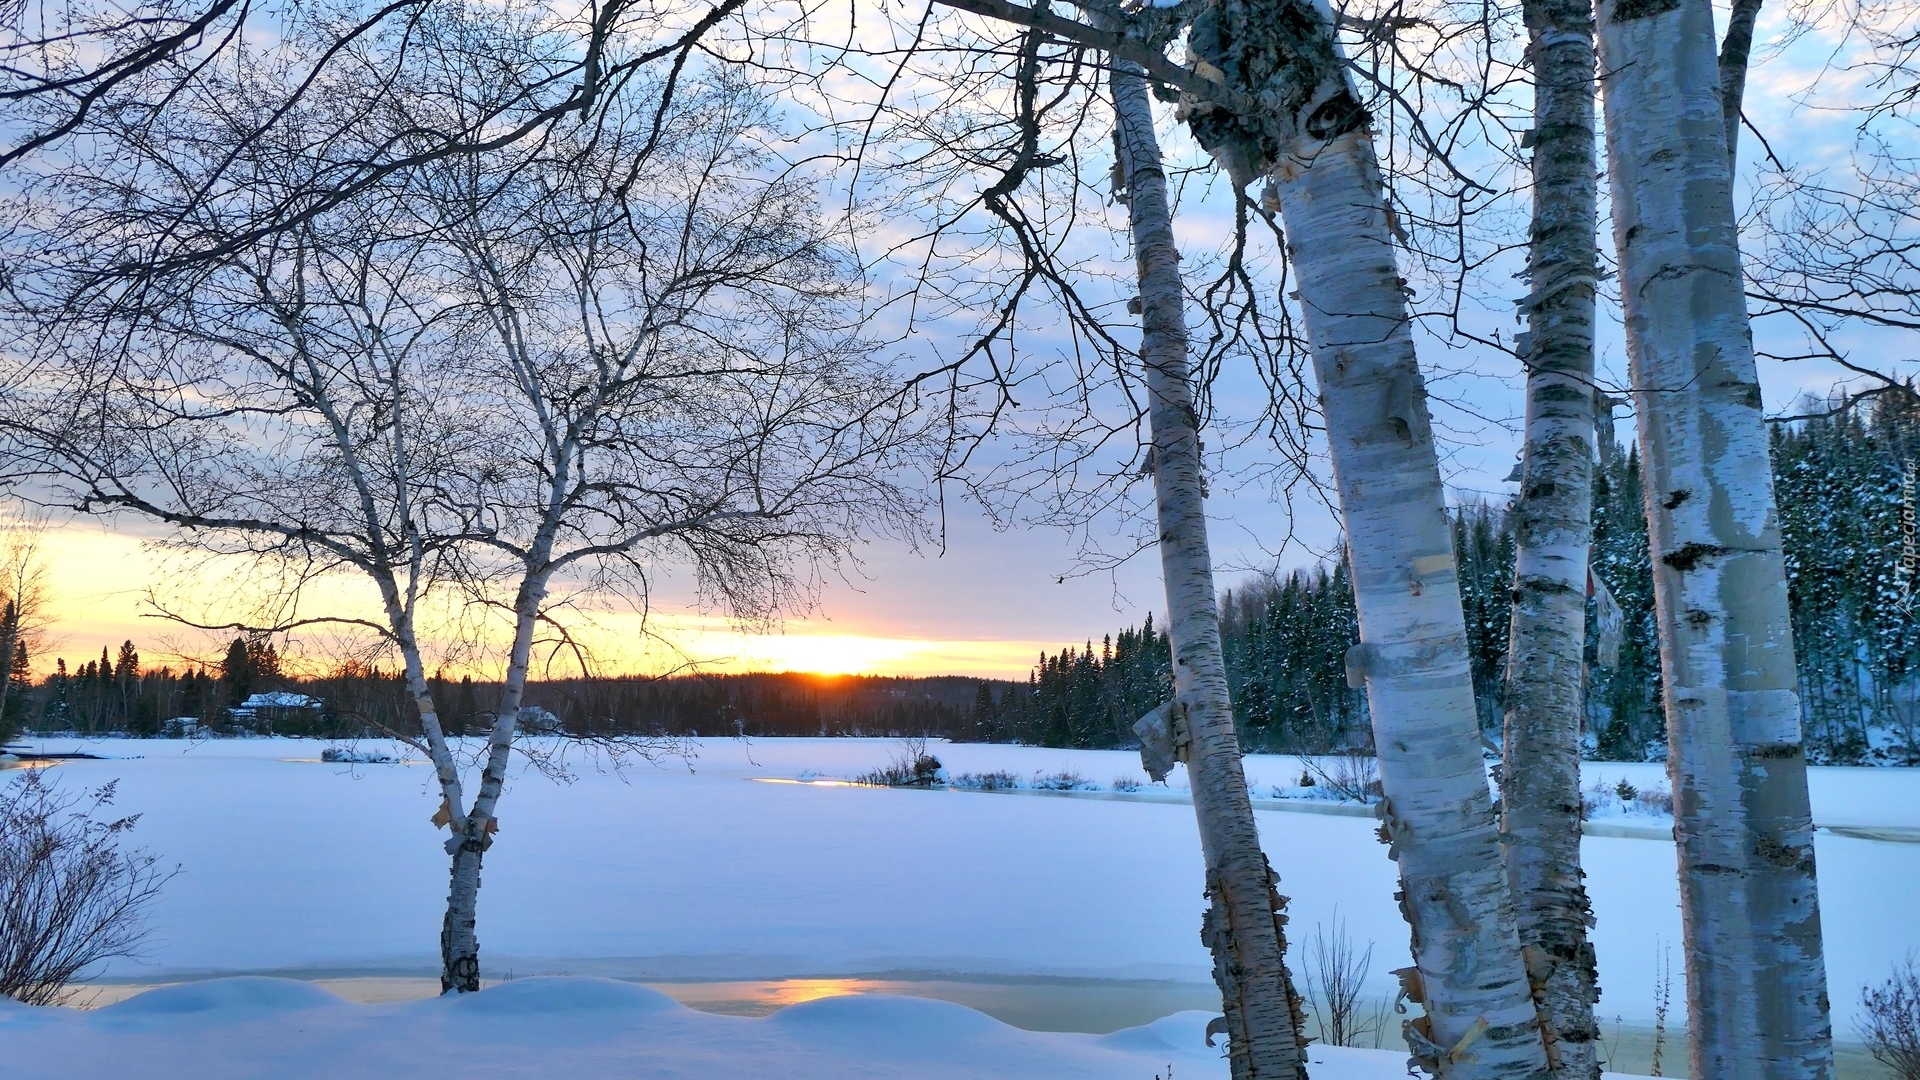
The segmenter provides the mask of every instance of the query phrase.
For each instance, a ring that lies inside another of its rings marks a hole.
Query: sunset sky
[[[1076,577],[1070,538],[1046,529],[995,533],[977,514],[955,518],[946,551],[913,552],[897,544],[875,543],[862,550],[860,565],[823,589],[818,610],[810,616],[788,619],[777,633],[740,632],[719,615],[699,612],[684,595],[685,583],[670,577],[659,585],[648,628],[713,670],[793,670],[840,674],[952,674],[1023,678],[1041,650],[1053,651],[1130,625],[1160,606],[1157,564],[1149,551],[1115,572]],[[149,549],[140,536],[83,520],[56,529],[48,543],[56,626],[34,666],[50,671],[56,654],[74,665],[130,638],[152,664],[178,654],[212,656],[221,638],[160,620],[146,598],[149,588],[180,572],[177,558]],[[607,670],[659,670],[677,661],[668,648],[643,643],[640,618],[626,610],[608,610],[581,617],[599,664]],[[219,592],[201,575],[195,593]],[[1252,548],[1240,553],[1266,565],[1264,553]],[[569,674],[561,660],[554,673]],[[1228,524],[1222,539],[1239,530]]]
[[[861,563],[822,590],[817,611],[787,620],[776,634],[746,634],[692,605],[686,581],[657,580],[649,629],[714,670],[797,670],[827,673],[924,674],[1024,677],[1039,652],[1097,639],[1162,608],[1157,560],[1149,549],[1113,572],[1084,573],[1076,558],[1076,539],[1054,530],[1019,526],[997,533],[975,508],[949,501],[945,549],[912,552],[897,544],[875,543],[861,550]],[[72,666],[130,638],[153,665],[181,655],[217,656],[219,636],[181,629],[154,617],[142,598],[156,583],[168,585],[177,565],[145,546],[133,523],[59,522],[47,542],[55,623],[34,662],[42,674],[62,655]],[[1518,447],[1519,371],[1509,356],[1440,349],[1422,341],[1422,364],[1441,375],[1430,384],[1445,473],[1457,497],[1503,501],[1513,490],[1503,481]],[[1309,564],[1336,541],[1337,529],[1329,513],[1305,498],[1289,509],[1269,502],[1262,488],[1235,489],[1233,463],[1215,477],[1213,541],[1223,587],[1258,569]],[[1755,67],[1748,111],[1762,130],[1792,137],[1774,144],[1797,154],[1843,160],[1851,129],[1796,102],[1823,56],[1817,34],[1811,43]],[[592,615],[588,638],[604,671],[650,671],[673,665],[672,649],[643,645],[637,615],[612,611]],[[1825,393],[1838,379],[1834,368],[1762,362],[1768,410],[1779,410],[1807,393]],[[1605,385],[1624,385],[1623,348],[1617,322],[1604,325],[1600,346]],[[1892,371],[1911,370],[1901,342],[1885,352],[1863,338],[1860,359]],[[1257,382],[1230,373],[1215,393],[1233,412],[1236,398],[1259,392]],[[1494,297],[1476,317],[1512,326],[1511,307]],[[1094,535],[1121,549],[1128,522],[1108,521]],[[212,601],[245,583],[202,581],[200,591]],[[1259,465],[1262,451],[1256,444],[1242,452],[1243,465]],[[1206,227],[1204,207],[1182,219]],[[1620,423],[1620,438],[1631,438],[1631,423]],[[1303,542],[1281,547],[1288,534]],[[1763,348],[1770,330],[1758,328]]]

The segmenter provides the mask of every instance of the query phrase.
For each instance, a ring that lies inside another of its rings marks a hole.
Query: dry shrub
[[[954,776],[949,783],[950,787],[967,790],[988,791],[1009,791],[1019,789],[1020,779],[1009,771],[998,770],[981,773],[964,773]]]
[[[871,786],[896,787],[931,787],[941,782],[940,772],[943,764],[927,750],[928,738],[922,737],[902,739],[903,748],[889,765],[863,774],[855,778],[855,783]]]
[[[1870,986],[1863,989],[1862,1002],[1866,1016],[1860,1027],[1860,1032],[1874,1058],[1889,1069],[1901,1080],[1920,1080],[1920,970],[1913,955],[1909,954],[1903,962],[1895,965],[1892,977],[1877,987]]]
[[[1336,909],[1331,927],[1318,924],[1305,961],[1310,1003],[1322,1042],[1334,1045],[1379,1047],[1386,1019],[1382,1009],[1366,1009],[1362,1003],[1364,983],[1370,967],[1373,944],[1357,949]]]
[[[1307,773],[1303,780],[1312,779],[1305,786],[1321,786],[1341,801],[1361,803],[1375,803],[1381,798],[1383,790],[1378,771],[1378,760],[1370,750],[1357,749],[1321,758],[1302,758]]]
[[[134,956],[148,931],[145,912],[174,871],[157,869],[156,858],[143,849],[123,850],[121,844],[136,823],[139,815],[110,819],[100,813],[112,805],[115,783],[84,794],[64,794],[35,770],[24,773],[0,791],[0,994],[34,1005],[58,1004],[68,997],[68,984],[88,967],[110,958]]]

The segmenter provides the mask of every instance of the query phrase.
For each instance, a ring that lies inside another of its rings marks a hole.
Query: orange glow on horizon
[[[714,615],[656,611],[645,622],[629,612],[587,612],[575,635],[590,647],[597,675],[651,675],[684,667],[708,673],[792,673],[829,681],[849,676],[1025,678],[1039,652],[1061,647],[1050,641],[923,638],[888,635],[884,628],[862,627],[856,632],[819,620],[790,619],[779,633],[752,633]],[[52,600],[51,627],[30,661],[37,676],[51,675],[56,657],[64,657],[70,670],[131,639],[149,667],[215,662],[231,634],[200,632],[157,617],[143,601],[155,583],[227,600],[229,579],[210,574],[207,588],[192,588],[166,554],[143,546],[141,538],[84,520],[52,531],[46,544]],[[340,578],[310,585],[312,600],[303,610],[380,617],[359,583]],[[321,669],[331,667],[319,632],[284,647],[287,657]],[[491,664],[451,659],[437,668],[446,677],[497,678]],[[563,653],[534,678],[567,678],[580,672]],[[237,620],[237,614],[211,608],[200,616],[209,624]]]

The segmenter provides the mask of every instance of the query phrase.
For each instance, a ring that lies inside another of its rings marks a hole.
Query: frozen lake
[[[1209,959],[1199,942],[1200,866],[1192,809],[1161,788],[1137,798],[1039,797],[747,782],[756,778],[843,778],[889,762],[901,749],[893,740],[707,740],[690,763],[576,766],[571,784],[518,770],[500,807],[501,833],[486,862],[479,925],[484,976],[597,975],[649,982],[695,1008],[748,1015],[853,990],[920,993],[970,1005],[1023,1028],[1102,1032],[1207,1004]],[[135,839],[181,870],[158,905],[148,954],[99,973],[102,991],[227,974],[268,973],[357,980],[402,997],[431,992],[446,868],[431,817],[439,799],[423,766],[320,764],[317,742],[262,740],[46,742],[41,747],[116,755],[114,760],[65,762],[55,772],[64,785],[119,781],[119,809],[143,814]],[[1338,914],[1359,943],[1375,947],[1370,992],[1389,994],[1388,969],[1406,964],[1407,934],[1392,901],[1395,874],[1369,818],[1261,809],[1258,823],[1292,906],[1295,945]],[[1605,1023],[1626,1033],[1652,1025],[1659,959],[1670,954],[1679,979],[1679,920],[1671,843],[1631,836],[1588,836],[1583,848],[1594,902]],[[1920,941],[1910,902],[1920,884],[1920,845],[1821,832],[1817,842],[1836,1033],[1850,1036],[1861,986]],[[1920,776],[1900,770],[1813,769],[1815,817],[1821,824],[1898,836],[1920,828]],[[949,771],[1075,772],[1102,785],[1141,773],[1134,753],[935,744]],[[1246,765],[1257,792],[1294,782],[1301,770],[1294,758],[1254,757]],[[1664,781],[1659,765],[1590,765],[1590,776],[1650,786]],[[1673,986],[1676,1021],[1684,988]]]

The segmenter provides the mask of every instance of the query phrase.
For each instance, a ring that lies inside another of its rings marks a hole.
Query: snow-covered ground
[[[866,974],[1160,980],[1205,985],[1209,960],[1198,939],[1201,871],[1192,810],[1152,787],[1136,798],[1098,792],[1052,797],[759,782],[755,778],[846,777],[889,763],[902,748],[889,739],[707,740],[693,762],[605,771],[583,762],[569,785],[521,771],[510,784],[480,898],[481,958],[489,976],[563,974],[656,980],[755,979]],[[118,778],[120,810],[144,814],[134,838],[180,869],[154,913],[155,933],[143,961],[114,963],[104,979],[147,983],[217,974],[426,975],[433,973],[446,868],[431,817],[439,801],[424,766],[321,764],[322,743],[264,740],[46,742],[41,747],[119,755],[59,766],[62,784],[94,786]],[[1151,1076],[1171,1061],[1182,1080],[1215,1075],[1214,1051],[1133,1045],[1199,1029],[1191,1016],[1108,1038],[1024,1033],[949,1005],[813,1002],[762,1020],[689,1013],[642,990],[517,981],[492,993],[537,1044],[575,1021],[527,986],[560,1001],[601,1001],[625,1032],[591,1044],[592,1060],[653,1061],[655,1044],[734,1056],[738,1068],[661,1070],[656,1075],[755,1075],[763,1059],[924,1021],[926,1047],[899,1031],[878,1043],[906,1056],[968,1039],[986,1063],[1055,1053],[1059,1068],[911,1074]],[[1261,833],[1293,905],[1296,942],[1339,915],[1360,944],[1374,943],[1371,992],[1390,994],[1388,969],[1406,964],[1407,934],[1393,903],[1394,872],[1368,818],[1262,808]],[[1607,1020],[1651,1025],[1662,956],[1679,976],[1677,897],[1671,843],[1591,834],[1584,844]],[[1861,987],[1920,941],[1910,904],[1920,888],[1920,845],[1821,833],[1817,842],[1836,1033],[1852,1034]],[[204,1023],[234,1027],[220,1054],[266,1053],[297,1028],[310,1046],[356,1043],[411,1063],[403,1029],[457,1035],[467,1004],[353,1005],[284,993],[299,1007],[263,1006],[251,1020],[226,1005],[206,1010]],[[1889,769],[1813,769],[1815,818],[1823,825],[1920,829],[1920,773]],[[182,988],[89,1014],[3,1012],[9,1048],[80,1041],[132,1061]],[[934,744],[949,772],[1076,773],[1105,788],[1142,774],[1134,753]],[[1256,793],[1299,782],[1294,758],[1252,757],[1246,766]],[[1659,765],[1592,765],[1588,783],[1664,786]],[[1371,1075],[1354,1057],[1315,1076]]]
[[[169,987],[93,1012],[0,1005],[8,1076],[164,1080],[271,1077],[275,1080],[341,1080],[458,1075],[484,1080],[620,1077],[701,1080],[766,1077],[784,1080],[1081,1080],[1214,1080],[1228,1076],[1225,1062],[1203,1042],[1208,1013],[1188,1012],[1104,1036],[1022,1031],[959,1005],[910,997],[880,996],[829,998],[792,1006],[763,1019],[690,1011],[654,990],[628,983],[586,978],[516,980],[467,997],[378,1006],[353,1005],[305,983],[244,977]],[[1405,1075],[1405,1054],[1314,1046],[1310,1052],[1314,1080],[1381,1080]]]

